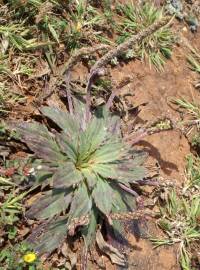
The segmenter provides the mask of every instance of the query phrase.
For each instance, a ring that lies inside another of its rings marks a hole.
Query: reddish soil
[[[129,99],[133,107],[137,106],[141,104],[145,104],[145,106],[141,106],[141,110],[138,116],[140,122],[143,123],[154,120],[162,115],[168,115],[175,121],[180,120],[180,114],[169,106],[171,98],[185,98],[189,101],[199,100],[199,92],[193,88],[192,84],[196,78],[196,74],[189,69],[187,64],[186,57],[188,50],[185,46],[177,46],[174,50],[172,59],[168,61],[165,67],[165,71],[161,73],[156,72],[152,67],[151,71],[148,66],[143,64],[139,61],[132,61],[127,64],[123,64],[119,67],[112,69],[112,77],[119,82],[128,75],[133,78],[133,82],[122,89],[122,93],[130,92],[133,96]],[[187,139],[178,130],[174,130],[155,134],[145,138],[139,143],[149,154],[151,158],[159,163],[160,167],[160,174],[163,178],[163,181],[170,179],[180,185],[184,180],[185,157],[190,153],[190,147]],[[174,247],[164,247],[157,249],[153,249],[152,245],[149,240],[141,239],[137,241],[133,235],[130,235],[129,240],[133,248],[129,255],[129,269],[142,270],[180,270],[179,266],[177,262],[177,253]],[[187,33],[186,36],[193,46],[197,45],[200,41],[200,32],[194,36],[189,33]],[[152,228],[152,223],[147,223],[150,224],[148,229],[150,234],[158,236],[159,232],[158,229]],[[110,266],[105,269],[111,269]]]

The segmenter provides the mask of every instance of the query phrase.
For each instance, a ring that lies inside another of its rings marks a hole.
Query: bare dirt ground
[[[151,71],[148,66],[143,64],[139,61],[132,61],[127,64],[123,64],[119,67],[112,70],[112,77],[119,81],[128,75],[133,77],[133,82],[124,88],[122,93],[128,92],[134,95],[130,98],[133,107],[145,104],[145,106],[141,106],[141,110],[138,117],[142,123],[154,120],[162,115],[169,115],[174,120],[180,120],[180,114],[169,106],[170,102],[170,98],[178,98],[183,97],[190,101],[199,101],[199,92],[193,88],[192,84],[196,78],[196,74],[189,69],[186,60],[187,48],[184,46],[176,47],[174,50],[172,59],[168,61],[165,67],[165,71],[161,73],[156,72],[152,67]],[[139,143],[149,154],[151,159],[160,164],[160,174],[164,181],[169,179],[179,185],[183,184],[184,178],[184,171],[186,163],[185,157],[190,153],[190,146],[187,139],[181,132],[177,130],[167,131],[162,133],[154,134],[144,139]],[[162,247],[155,250],[149,240],[141,239],[137,239],[131,234],[128,239],[133,248],[129,254],[129,269],[142,270],[179,270],[180,268],[177,259],[177,251],[175,247]],[[199,46],[200,42],[200,33],[193,35],[189,32],[184,34],[190,41],[193,46]],[[155,220],[147,223],[148,230],[150,235],[158,235],[159,231],[155,224]],[[107,265],[106,269],[112,269],[111,265]]]

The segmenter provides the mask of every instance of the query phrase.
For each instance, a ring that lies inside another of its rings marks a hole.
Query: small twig
[[[192,126],[197,125],[197,127],[200,123],[200,119],[196,119],[192,120],[188,120],[183,122],[183,125],[190,126]]]

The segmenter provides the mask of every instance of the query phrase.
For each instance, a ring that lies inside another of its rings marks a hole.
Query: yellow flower
[[[31,252],[29,253],[27,253],[27,254],[23,256],[23,260],[28,263],[31,263],[35,261],[37,257],[35,253]]]

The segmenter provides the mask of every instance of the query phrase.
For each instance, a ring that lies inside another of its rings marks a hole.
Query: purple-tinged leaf
[[[53,176],[53,184],[54,188],[67,188],[73,185],[77,184],[83,180],[83,177],[80,171],[76,169],[76,168],[72,162],[66,162],[62,166],[58,168],[56,173]]]
[[[56,162],[60,161],[65,160],[65,158],[60,151],[59,147],[55,141],[54,137],[53,136],[44,125],[35,122],[31,123],[24,122],[19,124],[15,127],[16,130],[19,134],[21,138],[36,155],[38,157],[48,162]]]
[[[132,166],[138,166],[144,164],[144,163],[148,157],[148,153],[143,151],[131,151],[132,157],[133,155],[132,160]]]
[[[45,219],[50,218],[58,214],[59,214],[67,209],[71,201],[72,196],[71,194],[71,190],[68,191],[64,190],[54,190],[56,191],[51,192],[53,191],[46,192],[37,200],[34,203],[29,210],[26,215],[30,218]]]
[[[59,134],[56,135],[56,139],[63,153],[74,163],[75,163],[78,155],[78,136],[77,137],[75,133],[73,137],[74,138],[69,139],[69,138],[66,133],[62,132],[63,133]]]
[[[118,163],[120,164],[112,163],[108,163],[106,164],[93,164],[91,167],[94,172],[102,177],[106,179],[111,179],[119,181],[117,182],[128,183],[132,183],[138,180],[144,179],[147,173],[147,172],[145,168],[141,166],[131,166],[131,168],[130,169],[127,165],[126,167],[126,163]]]
[[[133,183],[146,177],[147,175],[147,171],[144,167],[140,166],[135,167],[134,169],[126,171],[127,170],[120,170],[119,168],[119,177],[116,179],[120,182],[125,183]]]
[[[79,123],[79,125],[81,128],[81,130],[85,130],[87,124],[86,117],[86,104],[82,101],[76,98],[73,98],[74,112],[74,116],[75,120]]]
[[[104,178],[109,179],[109,178],[113,179],[117,179],[118,175],[117,166],[116,164],[111,164],[107,163],[109,164],[92,164],[92,166],[91,167],[94,172],[99,175],[103,177]]]
[[[57,248],[58,248],[65,239],[67,235],[67,219],[62,217],[61,219],[60,217],[56,220],[54,220],[44,225],[42,224],[36,227],[28,238],[27,241],[39,255],[43,255],[44,254],[49,255]]]
[[[45,107],[45,106],[40,109],[43,114],[44,115],[50,119],[55,123],[67,134],[72,138],[76,132],[77,133],[80,129],[80,128],[77,121],[74,118],[74,117],[67,112],[61,111],[59,109],[51,107]]]

